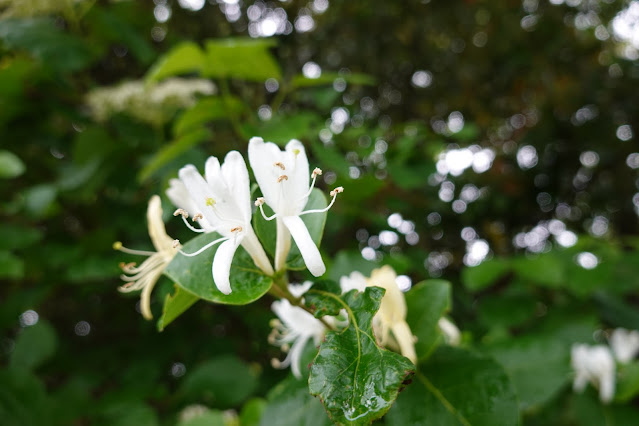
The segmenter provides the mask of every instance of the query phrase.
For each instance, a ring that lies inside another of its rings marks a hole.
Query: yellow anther
[[[122,247],[122,243],[119,241],[117,241],[113,243],[113,249],[116,250],[120,250]]]
[[[283,170],[285,170],[285,167],[283,163],[279,162],[275,162],[273,165],[278,167],[282,169]]]
[[[216,203],[216,202],[213,198],[209,197],[206,200],[206,205],[209,206],[214,207]]]
[[[177,208],[173,214],[175,216],[176,216],[180,215],[185,218],[188,218],[188,211],[187,213],[184,209],[178,208],[178,210]]]
[[[330,196],[334,197],[335,196],[339,193],[342,193],[344,190],[344,188],[340,186],[341,187],[337,187],[330,192]]]
[[[282,175],[278,177],[277,182],[280,183],[284,180],[288,180],[288,176],[286,175]]]
[[[198,213],[193,216],[192,221],[195,222],[200,219],[203,219],[203,215],[200,213]]]
[[[265,203],[265,199],[262,197],[260,197],[256,199],[255,203],[254,203],[257,208]]]
[[[238,226],[233,228],[229,231],[232,232],[242,232],[242,229],[244,229],[240,226]]]
[[[322,170],[319,168],[315,168],[312,173],[311,178],[314,178],[319,175],[322,175]]]

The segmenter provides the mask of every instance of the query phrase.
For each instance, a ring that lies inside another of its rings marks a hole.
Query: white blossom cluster
[[[216,91],[215,85],[209,80],[199,79],[170,78],[156,84],[150,84],[140,80],[126,82],[113,86],[94,89],[87,95],[86,100],[93,116],[98,121],[103,122],[113,115],[119,113],[127,113],[141,121],[156,125],[160,125],[172,116],[178,109],[192,106],[197,101],[197,95],[213,95]]]

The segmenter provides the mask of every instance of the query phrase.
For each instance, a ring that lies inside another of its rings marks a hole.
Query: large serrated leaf
[[[420,425],[429,426],[510,426],[519,424],[519,417],[516,394],[504,370],[493,360],[465,350],[446,346],[442,346],[432,355],[426,363],[420,365],[411,385],[401,393],[395,404],[386,417],[386,423],[390,426]]]
[[[406,320],[410,327],[412,332],[417,338],[415,345],[416,352],[419,360],[425,359],[435,348],[441,339],[441,332],[438,327],[438,321],[450,308],[450,300],[451,286],[449,282],[444,280],[433,279],[427,280],[416,285],[406,294],[407,312],[407,316]]]
[[[334,331],[328,332],[311,367],[309,381],[310,394],[320,397],[331,419],[339,424],[365,425],[382,416],[389,410],[405,380],[413,370],[413,364],[406,358],[398,354],[379,347],[373,334],[372,319],[378,309],[385,291],[377,287],[368,287],[364,293],[353,290],[342,296],[326,292],[321,292],[325,297],[341,300],[348,314],[350,323],[347,328],[339,332]],[[312,289],[306,294],[319,292]]]
[[[248,304],[262,297],[270,288],[272,284],[272,279],[262,274],[260,270],[256,267],[248,254],[241,246],[237,249],[232,264],[230,278],[232,293],[226,295],[219,291],[215,285],[212,276],[212,262],[218,246],[215,246],[197,256],[191,257],[184,256],[178,253],[166,268],[164,273],[187,291],[205,300],[223,304],[240,305]],[[216,233],[208,233],[199,236],[186,243],[182,250],[187,253],[193,253],[214,240],[221,237]]]
[[[253,224],[255,231],[267,252],[273,256],[275,255],[276,229],[276,220],[267,221],[258,213],[254,215]],[[321,242],[327,215],[327,211],[322,213],[314,213],[301,216],[308,229],[312,239],[319,246]],[[322,191],[316,188],[310,194],[304,210],[310,210],[323,209],[328,205],[326,197]],[[288,269],[299,270],[304,269],[305,267],[302,257],[294,241],[292,241],[292,245],[287,260]],[[272,215],[273,211],[265,204],[264,209],[267,215]]]

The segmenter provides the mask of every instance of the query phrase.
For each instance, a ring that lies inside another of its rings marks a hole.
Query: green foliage
[[[440,342],[442,337],[438,325],[439,319],[447,313],[451,307],[451,286],[449,282],[442,280],[437,280],[433,279],[424,281],[415,285],[406,295],[407,309],[407,316],[406,320],[417,340],[415,346],[418,358],[421,361],[428,357]]]
[[[157,323],[158,330],[161,331],[194,304],[200,298],[176,285],[174,294],[167,294],[164,301],[162,316],[160,318]]]
[[[10,366],[15,369],[34,370],[48,360],[56,351],[57,340],[54,328],[48,323],[40,320],[37,324],[23,330],[16,341],[10,362]]]
[[[389,410],[405,380],[413,371],[413,364],[402,356],[379,347],[373,334],[372,319],[378,308],[384,293],[383,289],[376,287],[369,287],[363,294],[353,290],[342,296],[322,290],[310,289],[309,295],[316,294],[332,299],[339,299],[349,318],[349,325],[345,330],[328,332],[311,367],[309,382],[309,389],[311,394],[319,397],[333,421],[340,424],[367,424],[382,416]]]
[[[267,404],[262,414],[260,426],[266,426],[274,424],[280,424],[283,426],[326,426],[331,424],[318,398],[309,395],[307,381],[299,380],[292,376],[289,377],[274,387],[269,393],[267,397]]]
[[[212,262],[219,245],[191,258],[178,253],[166,268],[164,273],[186,291],[202,299],[218,303],[237,305],[243,305],[253,302],[261,297],[268,291],[272,284],[272,279],[262,274],[253,263],[247,252],[240,246],[235,254],[231,268],[230,280],[232,292],[227,296],[217,289],[212,277]],[[219,234],[213,233],[205,233],[193,239],[184,245],[182,250],[187,253],[193,253],[212,241],[220,238]]]
[[[14,178],[23,174],[26,168],[23,162],[14,154],[10,152],[5,150],[0,150],[0,178],[7,179]]]
[[[396,403],[386,417],[386,421],[390,426],[411,424],[430,425],[519,425],[516,393],[505,372],[495,361],[466,350],[442,347],[430,357],[427,364],[419,366],[411,385],[400,394]]]
[[[205,42],[206,58],[203,72],[203,76],[214,78],[237,78],[249,81],[262,82],[269,78],[281,79],[281,70],[269,50],[275,43],[271,40],[265,39],[255,40],[247,38],[235,38],[222,40],[209,40]]]
[[[188,42],[183,42],[173,48],[161,57],[150,69],[147,74],[146,78],[148,82],[158,81],[167,77],[194,72],[201,72],[204,67],[205,61],[205,55],[201,48],[196,43]]]

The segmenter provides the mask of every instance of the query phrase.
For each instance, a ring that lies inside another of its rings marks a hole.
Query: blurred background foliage
[[[639,130],[639,3],[613,0],[554,0],[429,2],[338,1],[156,0],[152,2],[71,0],[0,0],[0,184],[2,188],[0,239],[0,328],[1,332],[0,417],[6,425],[139,425],[260,424],[290,415],[292,406],[321,414],[321,406],[285,371],[273,370],[268,362],[280,352],[266,343],[271,301],[268,296],[245,308],[198,303],[160,333],[136,311],[137,298],[117,293],[119,261],[127,260],[110,248],[117,239],[136,249],[150,246],[144,221],[147,199],[163,191],[180,166],[190,162],[201,168],[208,155],[222,156],[232,148],[245,154],[248,139],[255,134],[281,144],[295,137],[306,143],[312,163],[324,170],[322,187],[344,186],[346,191],[329,215],[322,247],[333,280],[356,269],[368,274],[379,263],[394,266],[405,289],[427,278],[446,278],[453,283],[452,317],[464,332],[464,344],[500,362],[516,389],[523,424],[630,424],[637,415],[638,368],[635,364],[620,373],[616,403],[603,407],[592,389],[581,396],[571,393],[570,345],[605,341],[609,327],[639,328],[638,149],[635,132]],[[157,319],[173,284],[165,277],[154,294],[152,307]],[[170,206],[165,205],[169,235],[187,241],[189,234],[169,216]],[[325,417],[310,414],[290,424],[323,424]],[[384,421],[390,424],[404,424],[396,409]]]

